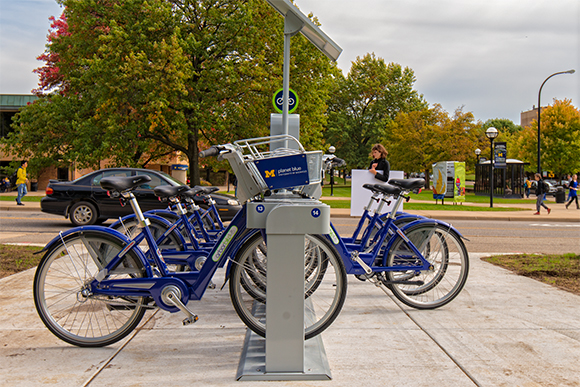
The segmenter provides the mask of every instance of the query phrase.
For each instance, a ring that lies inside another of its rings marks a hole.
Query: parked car
[[[163,185],[184,185],[169,175],[163,172],[145,169],[129,168],[111,168],[96,171],[83,176],[73,181],[60,182],[52,179],[46,189],[46,196],[41,199],[41,210],[47,213],[59,215],[69,218],[72,223],[77,226],[99,224],[110,218],[117,218],[133,213],[130,205],[122,206],[119,199],[109,197],[108,192],[100,187],[100,180],[105,177],[143,175],[151,176],[151,181],[135,190],[134,193],[143,211],[167,208],[167,203],[159,200],[152,191],[155,187]],[[216,206],[223,221],[231,220],[241,208],[240,202],[232,196],[215,193],[211,195],[216,202]],[[208,208],[207,200],[203,197],[199,196],[194,198],[197,205],[203,208]]]

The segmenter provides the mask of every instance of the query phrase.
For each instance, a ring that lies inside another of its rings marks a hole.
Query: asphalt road
[[[470,253],[572,253],[580,254],[580,223],[549,222],[541,223],[506,221],[474,221],[458,220],[450,223],[466,238],[466,247]],[[27,243],[44,245],[57,235],[59,231],[69,229],[73,225],[67,220],[60,216],[52,215],[39,212],[25,212],[11,211],[0,213],[0,243]],[[351,218],[333,218],[333,223],[342,236],[350,236],[359,220]],[[105,225],[110,224],[110,219]]]

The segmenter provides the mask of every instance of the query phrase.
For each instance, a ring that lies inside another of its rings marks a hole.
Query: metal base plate
[[[236,379],[240,381],[273,381],[296,380],[331,380],[331,373],[327,357],[322,340],[321,335],[315,337],[304,342],[304,367],[303,372],[266,372],[265,356],[266,340],[248,329],[246,335],[237,373]],[[255,307],[254,313],[260,313]],[[264,309],[263,313],[265,314],[265,306],[260,304]],[[306,310],[311,310],[311,308],[306,308]]]

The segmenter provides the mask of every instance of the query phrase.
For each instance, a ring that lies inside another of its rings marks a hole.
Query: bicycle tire
[[[314,310],[308,310],[304,315],[314,315],[314,319],[305,322],[305,339],[309,339],[321,333],[330,326],[339,314],[346,298],[347,280],[343,263],[335,249],[324,237],[317,235],[307,235],[305,239],[305,297],[310,299],[311,303],[305,303],[305,308],[309,304],[313,305]],[[245,242],[236,255],[230,272],[229,283],[231,301],[238,315],[248,328],[260,336],[265,337],[266,329],[265,317],[261,318],[253,315],[254,303],[265,304],[267,288],[263,287],[265,280],[263,273],[259,273],[262,279],[259,286],[252,286],[255,282],[254,276],[258,275],[254,261],[258,250],[262,254],[267,254],[267,250],[256,248],[263,243],[262,235],[258,233]],[[260,258],[262,263],[267,259],[267,255]],[[312,265],[312,261],[319,262]]]
[[[445,305],[454,299],[462,290],[467,280],[469,269],[468,253],[462,240],[453,230],[440,224],[430,223],[413,226],[404,231],[406,236],[433,266],[428,270],[387,271],[382,276],[395,297],[405,304],[418,309],[433,309]],[[388,253],[387,266],[413,265],[419,263],[419,258],[408,246],[402,238],[397,236]],[[389,281],[422,281],[418,284],[393,283]]]
[[[43,323],[55,336],[68,343],[82,347],[100,347],[112,344],[124,338],[137,327],[146,312],[145,297],[111,297],[83,293],[91,279],[126,245],[124,241],[105,232],[93,231],[71,234],[47,251],[40,262],[35,274],[33,288],[35,307]],[[109,274],[106,278],[135,278],[144,277],[146,272],[143,264],[136,254],[130,250],[125,257]]]

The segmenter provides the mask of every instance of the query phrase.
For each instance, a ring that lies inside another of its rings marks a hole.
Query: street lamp
[[[541,107],[541,92],[544,85],[549,79],[557,75],[562,74],[572,74],[576,71],[573,69],[561,72],[554,73],[547,78],[545,80],[542,84],[539,90],[538,99],[538,107],[537,130],[537,173],[541,173],[540,144],[540,129]]]
[[[494,164],[493,166],[494,159],[494,155],[493,144],[494,140],[499,134],[497,128],[491,127],[486,130],[485,134],[490,140],[490,208],[493,208],[493,192],[494,186],[493,182],[494,178]]]
[[[333,196],[333,192],[334,176],[334,162],[333,164],[331,160],[330,179],[330,183],[331,191],[330,196]],[[329,153],[333,155],[336,149],[334,146],[330,146],[329,149]]]
[[[480,162],[480,157],[481,151],[478,147],[475,151],[475,152],[477,159],[477,164],[481,163]]]

